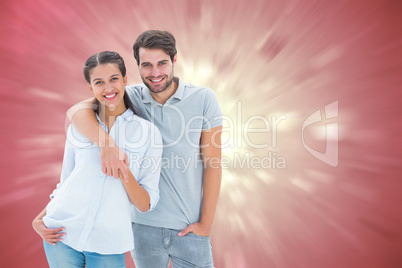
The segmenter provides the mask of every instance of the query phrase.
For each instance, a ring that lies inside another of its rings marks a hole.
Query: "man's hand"
[[[190,225],[186,228],[180,232],[179,231],[178,236],[184,236],[190,232],[191,232],[199,236],[210,236],[211,226],[209,226],[201,224],[201,222],[197,222]]]
[[[44,240],[48,243],[52,245],[56,245],[56,242],[62,241],[61,237],[65,235],[65,233],[59,233],[65,229],[64,227],[59,228],[55,229],[48,229],[45,225],[42,219],[40,219],[36,218],[33,222],[32,224],[34,229],[42,238]]]
[[[128,157],[126,153],[121,149],[115,145],[113,146],[109,146],[101,147],[101,156],[102,170],[106,175],[111,176],[117,179],[119,178],[119,169],[123,175],[125,181],[127,182],[129,179],[127,168],[129,165]]]
[[[121,170],[125,181],[129,180],[128,171],[122,167],[129,165],[127,156],[123,150],[116,146],[113,140],[110,136],[99,124],[94,111],[98,106],[97,100],[94,98],[90,98],[71,107],[67,113],[67,114],[75,128],[83,135],[95,144],[101,148],[101,157],[102,169],[105,174],[109,176],[112,176],[118,179],[119,175],[118,171]]]

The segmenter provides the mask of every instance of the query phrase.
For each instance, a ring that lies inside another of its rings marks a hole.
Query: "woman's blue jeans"
[[[43,240],[46,255],[50,268],[85,268],[83,267],[92,268],[125,268],[125,254],[100,254],[92,252],[87,252],[85,251],[81,252],[77,251],[72,248],[61,242],[57,242],[56,245],[52,245]]]

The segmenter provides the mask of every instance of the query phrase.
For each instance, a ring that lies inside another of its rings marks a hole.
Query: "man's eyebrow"
[[[158,63],[164,62],[168,62],[170,60],[165,59],[163,60],[158,61]],[[153,65],[149,62],[142,62],[141,65],[146,64],[150,64]]]

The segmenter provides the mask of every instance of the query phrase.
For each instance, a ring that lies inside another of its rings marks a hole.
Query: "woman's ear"
[[[127,84],[127,76],[126,74],[123,78],[123,81],[125,87]]]
[[[90,84],[88,83],[87,82],[87,86],[90,92],[93,94],[94,92]]]

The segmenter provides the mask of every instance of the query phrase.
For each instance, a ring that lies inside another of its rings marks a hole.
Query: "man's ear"
[[[176,53],[173,59],[173,63],[176,63],[177,59],[177,53]]]
[[[94,92],[90,84],[88,83],[87,82],[87,86],[90,92],[93,93],[94,93]]]

